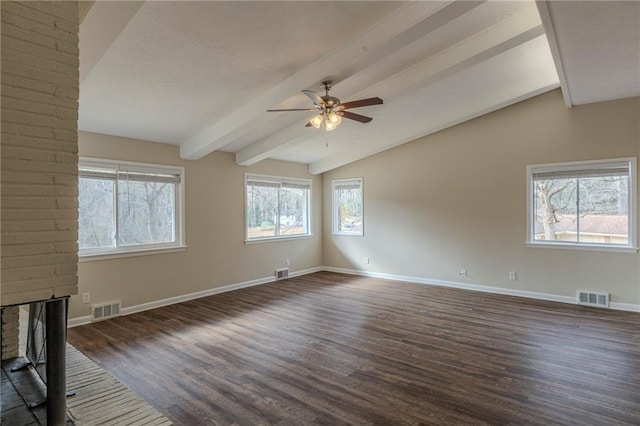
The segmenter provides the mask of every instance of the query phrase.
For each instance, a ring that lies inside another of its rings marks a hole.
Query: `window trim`
[[[593,160],[527,165],[526,170],[527,187],[526,196],[527,200],[526,213],[527,238],[526,247],[551,248],[596,251],[621,252],[630,252],[634,253],[638,251],[637,236],[637,157],[623,157],[619,158]],[[629,173],[629,217],[628,224],[629,244],[609,244],[574,242],[565,241],[561,242],[534,240],[535,230],[535,219],[534,202],[535,192],[533,186],[533,174],[543,172],[569,172],[597,168],[613,167],[617,165],[628,167]]]
[[[312,179],[270,175],[251,173],[245,173],[243,182],[244,186],[244,222],[245,244],[253,244],[266,242],[287,241],[303,239],[307,239],[313,237],[313,220],[312,209],[313,187]],[[307,233],[294,235],[281,235],[262,237],[249,238],[248,232],[249,228],[247,209],[247,184],[250,179],[262,180],[269,180],[281,183],[303,184],[308,185],[308,196],[306,201],[307,215]]]
[[[360,177],[358,178],[349,178],[332,180],[331,188],[332,194],[332,235],[353,236],[364,236],[364,179]],[[362,229],[358,232],[349,232],[339,231],[338,226],[338,219],[337,210],[338,206],[336,198],[336,186],[342,183],[349,182],[353,182],[358,181],[360,186],[361,194],[362,216]]]
[[[94,167],[142,173],[174,174],[179,176],[179,182],[176,182],[175,199],[175,241],[166,243],[157,243],[128,245],[105,248],[78,249],[80,261],[87,261],[166,253],[181,251],[187,248],[185,241],[185,214],[184,210],[185,204],[184,199],[185,189],[185,169],[181,166],[167,165],[87,157],[80,157],[78,164],[78,179],[82,178],[80,168],[87,168]],[[114,194],[114,226],[118,231],[118,201],[117,188]]]

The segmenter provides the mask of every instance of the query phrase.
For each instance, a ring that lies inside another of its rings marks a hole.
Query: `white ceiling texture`
[[[640,95],[640,2],[428,1],[227,1],[167,1],[125,2],[98,1],[86,12],[80,28],[80,101],[79,126],[81,130],[179,145],[182,158],[196,160],[214,151],[234,152],[238,164],[247,166],[268,158],[307,163],[311,173],[321,173],[562,86],[567,106]],[[305,126],[314,112],[265,112],[269,109],[313,107],[310,100],[300,90],[307,89],[322,93],[321,82],[328,79],[335,82],[331,94],[343,102],[378,96],[385,104],[350,110],[374,118],[368,125],[345,119],[333,133]]]

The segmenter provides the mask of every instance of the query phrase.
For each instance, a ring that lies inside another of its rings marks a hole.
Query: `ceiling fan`
[[[378,97],[369,98],[342,103],[338,98],[328,95],[333,83],[329,80],[321,82],[326,94],[322,96],[315,92],[310,90],[301,90],[305,95],[310,98],[314,105],[314,108],[291,109],[269,109],[268,112],[297,111],[317,111],[316,115],[310,119],[306,126],[309,127],[322,128],[327,131],[335,130],[342,121],[343,117],[363,123],[371,122],[373,118],[362,115],[346,111],[348,109],[373,105],[383,104],[383,100]]]

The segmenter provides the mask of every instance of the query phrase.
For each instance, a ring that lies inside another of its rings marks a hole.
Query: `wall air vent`
[[[581,290],[578,290],[578,304],[582,305],[609,308],[609,294],[600,292],[593,292]]]
[[[91,317],[92,321],[98,321],[107,319],[115,317],[120,315],[121,309],[121,301],[116,301],[112,302],[106,303],[101,304],[91,305]]]
[[[276,280],[279,280],[288,278],[289,274],[289,269],[287,268],[283,268],[281,269],[277,269],[275,270],[275,274]]]

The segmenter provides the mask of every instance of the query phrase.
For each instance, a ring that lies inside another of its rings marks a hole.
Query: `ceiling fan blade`
[[[343,109],[362,107],[366,106],[383,104],[383,100],[378,97],[369,98],[353,101],[341,103],[338,108]]]
[[[305,126],[306,127],[312,127],[311,123],[309,122],[307,122]]]
[[[373,118],[353,113],[348,111],[342,111],[341,113],[344,118],[352,119],[353,120],[363,123],[367,123],[373,120],[371,119]]]
[[[271,109],[265,110],[268,112],[274,112],[293,111],[316,111],[318,110],[314,108],[312,109]]]
[[[323,105],[324,105],[324,101],[316,92],[309,90],[302,90],[303,93],[308,97],[309,97],[314,104],[315,105],[319,107]]]

